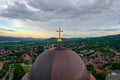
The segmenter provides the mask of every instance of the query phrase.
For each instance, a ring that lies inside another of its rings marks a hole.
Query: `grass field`
[[[0,43],[1,48],[3,45],[3,47],[6,46],[24,46],[24,44],[18,43]]]
[[[30,66],[23,66],[23,70],[24,69],[26,73],[29,72],[30,72]]]
[[[2,47],[11,46],[22,46],[29,45],[33,45],[35,43],[33,42],[27,42],[23,43],[0,43],[0,47],[1,47],[4,46]]]

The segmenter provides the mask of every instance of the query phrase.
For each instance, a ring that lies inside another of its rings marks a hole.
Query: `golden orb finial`
[[[56,32],[60,33],[59,34],[58,40],[57,41],[58,43],[62,43],[61,34],[61,32],[63,32],[60,27]]]

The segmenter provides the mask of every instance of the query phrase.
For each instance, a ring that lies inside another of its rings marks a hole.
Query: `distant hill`
[[[28,41],[35,41],[48,42],[56,42],[57,40],[58,39],[54,37],[46,39],[40,38],[35,38],[27,37],[29,38],[18,37],[4,36],[0,36],[0,42],[15,42]],[[86,42],[93,41],[94,42],[99,41],[97,42],[104,41],[117,41],[115,40],[120,41],[120,34],[118,35],[113,35],[101,37],[96,37],[82,38],[62,38],[63,42],[70,41],[88,41]]]
[[[38,38],[33,38],[27,37],[29,38],[17,37],[5,36],[0,36],[0,42],[15,42],[28,41],[40,41],[44,39]]]
[[[82,39],[85,41],[90,42],[90,41],[93,42],[101,42],[114,41],[120,41],[120,34],[116,35],[112,35],[100,37],[94,37]],[[79,41],[81,41],[80,39]]]
[[[73,41],[78,40],[83,38],[62,38],[63,42],[69,41]],[[52,38],[46,39],[45,38],[44,42],[56,42],[57,40],[57,38],[53,37]]]
[[[58,39],[54,37],[46,39],[40,38],[33,38],[27,37],[29,38],[18,37],[4,36],[0,36],[0,42],[15,42],[28,41],[35,41],[48,42],[56,42],[57,40]],[[62,38],[63,41],[70,41],[73,40],[71,41],[76,40],[80,38]]]
[[[81,42],[88,43],[90,45],[95,45],[96,43],[100,45],[98,46],[101,46],[101,51],[103,46],[103,45],[108,47],[112,49],[113,50],[118,51],[116,52],[120,52],[120,34],[118,35],[113,35],[101,37],[87,38],[81,40],[77,40],[77,42]]]

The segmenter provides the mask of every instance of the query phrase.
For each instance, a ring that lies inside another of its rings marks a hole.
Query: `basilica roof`
[[[73,51],[72,50],[61,47],[54,47],[56,48],[52,48],[45,51],[41,54],[39,56],[34,63],[31,69],[30,76],[30,80],[90,80],[90,75],[86,69],[86,68],[83,62],[79,56]]]

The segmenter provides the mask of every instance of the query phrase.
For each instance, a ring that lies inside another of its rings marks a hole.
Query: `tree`
[[[120,70],[120,63],[112,63],[110,67],[112,70]]]
[[[25,72],[23,68],[20,64],[15,64],[14,76],[13,80],[22,80],[20,79],[24,76]]]

